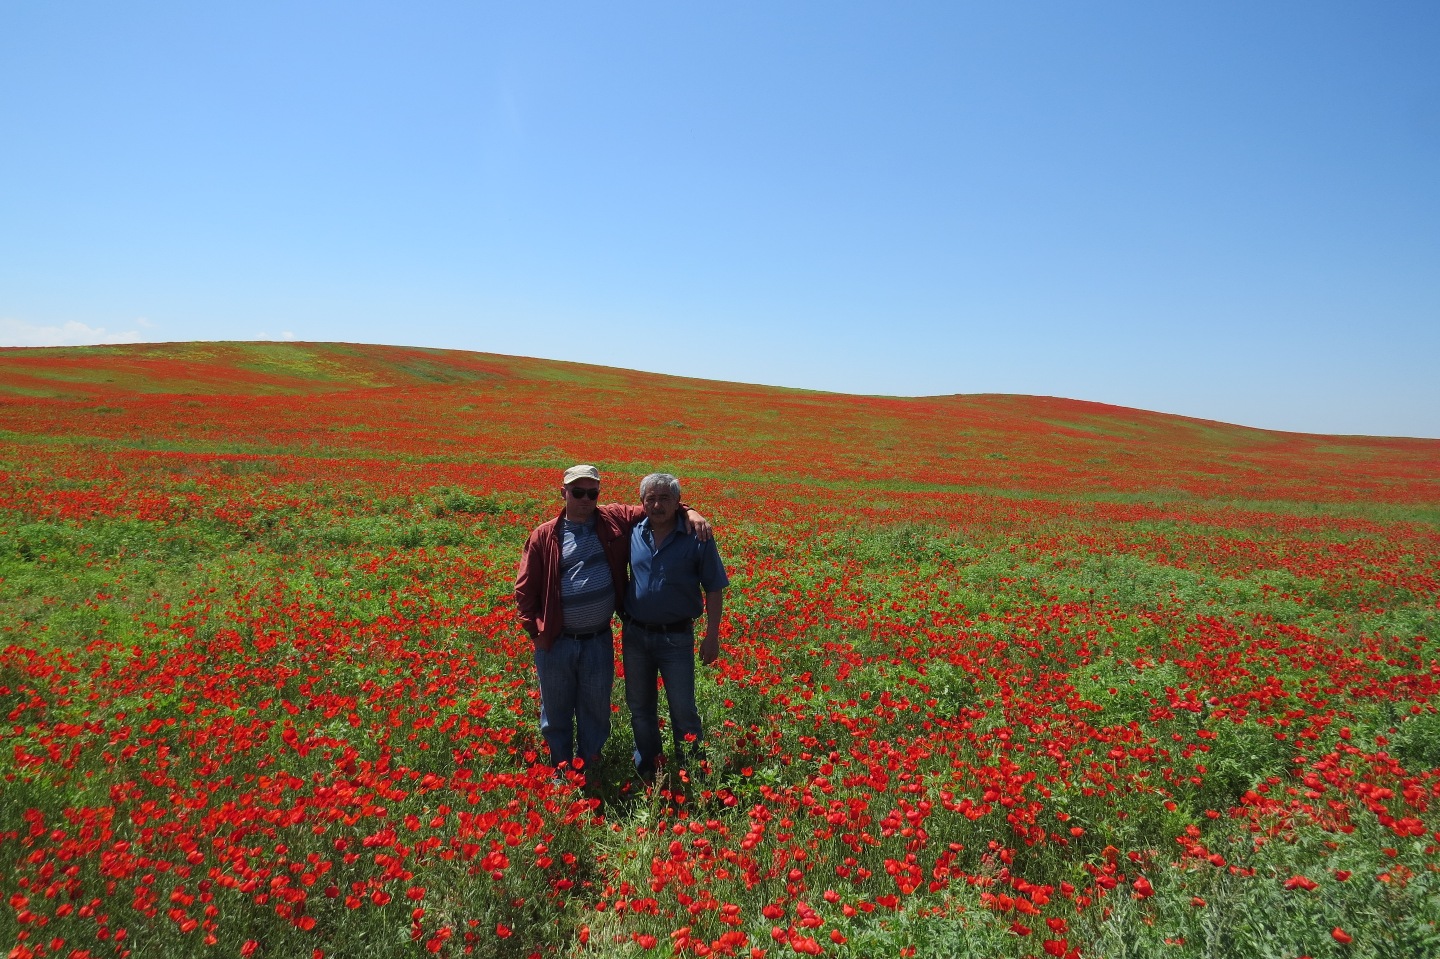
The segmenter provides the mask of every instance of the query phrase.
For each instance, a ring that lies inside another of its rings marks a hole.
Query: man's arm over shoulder
[[[640,505],[615,504],[601,504],[597,509],[608,519],[617,524],[621,531],[627,533],[645,517],[645,511]],[[712,534],[711,525],[707,518],[692,507],[682,502],[678,508],[684,516],[691,532],[702,542],[710,539]]]
[[[612,503],[599,505],[595,508],[607,519],[620,527],[620,529],[627,532],[645,516],[644,509],[638,505]]]
[[[689,530],[696,539],[702,543],[711,541],[713,535],[711,525],[706,517],[684,503],[680,503],[679,508],[686,521]]]

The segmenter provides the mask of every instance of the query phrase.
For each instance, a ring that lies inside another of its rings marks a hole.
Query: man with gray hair
[[[630,532],[630,581],[624,606],[622,641],[626,699],[635,740],[634,760],[638,774],[647,781],[653,778],[663,749],[658,722],[657,675],[664,682],[677,764],[685,765],[687,754],[697,757],[704,730],[696,705],[694,621],[704,612],[707,621],[700,647],[701,662],[711,666],[720,656],[719,631],[723,610],[723,590],[730,584],[713,539],[697,537],[695,528],[680,513],[680,481],[668,473],[651,473],[640,483],[640,499],[645,515]]]

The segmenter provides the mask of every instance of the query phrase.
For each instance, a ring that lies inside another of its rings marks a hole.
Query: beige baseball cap
[[[594,465],[583,464],[573,466],[565,471],[563,481],[564,485],[568,485],[576,480],[583,478],[588,478],[600,482],[600,475],[598,470]]]

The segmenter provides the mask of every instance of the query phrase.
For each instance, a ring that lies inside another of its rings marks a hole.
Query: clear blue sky
[[[550,357],[705,377],[863,393],[1005,392],[1062,395],[1278,429],[1440,437],[1440,3],[654,3],[61,3],[9,0],[0,7],[0,344],[284,338],[422,345]]]

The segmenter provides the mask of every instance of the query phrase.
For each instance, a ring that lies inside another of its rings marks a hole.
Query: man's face
[[[580,521],[588,520],[595,512],[600,486],[599,482],[590,478],[579,478],[561,489],[565,500],[566,516],[573,520]]]
[[[678,504],[678,499],[670,492],[662,488],[655,488],[648,491],[642,499],[641,503],[652,525],[668,526],[674,519]]]

